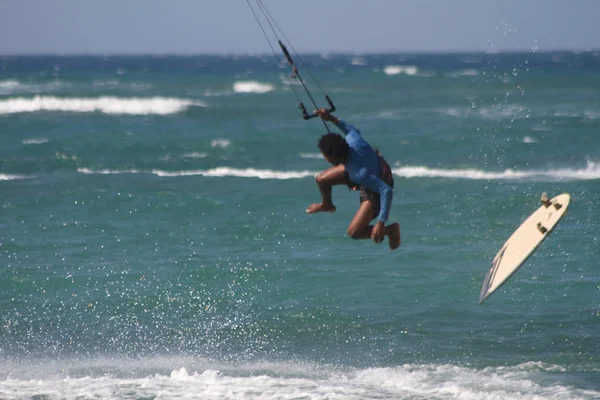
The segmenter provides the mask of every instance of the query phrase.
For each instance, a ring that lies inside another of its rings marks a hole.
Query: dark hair
[[[348,155],[349,150],[349,146],[345,139],[339,134],[333,133],[324,134],[319,140],[318,146],[322,153],[328,156],[338,157],[343,160],[346,160]]]

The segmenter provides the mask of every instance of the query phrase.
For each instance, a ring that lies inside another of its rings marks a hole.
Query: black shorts
[[[360,185],[356,185],[351,181],[347,172],[344,171],[346,183],[350,190],[360,190],[359,198],[361,204],[368,199],[371,202],[374,218],[378,216],[381,210],[380,203],[381,202],[379,193],[366,189]],[[377,151],[380,161],[381,179],[389,185],[393,190],[394,182],[390,166],[386,162],[378,151]]]

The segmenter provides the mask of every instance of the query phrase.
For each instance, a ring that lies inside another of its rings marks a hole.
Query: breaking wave
[[[309,171],[277,171],[265,169],[258,169],[250,168],[244,169],[225,167],[212,168],[214,169],[203,170],[169,171],[155,169],[149,170],[130,169],[124,170],[114,170],[108,169],[94,170],[86,168],[79,168],[78,172],[89,174],[111,174],[138,173],[153,174],[162,177],[192,176],[221,177],[237,177],[248,178],[271,179],[278,179],[282,180],[289,179],[297,179],[316,176],[317,172]]]
[[[27,113],[45,111],[76,112],[82,113],[91,112],[100,112],[108,114],[147,115],[151,114],[164,115],[181,112],[192,106],[206,107],[202,102],[185,99],[162,97],[140,98],[123,98],[106,96],[94,98],[63,98],[52,96],[36,96],[31,98],[20,97],[0,100],[0,114]]]
[[[419,70],[417,66],[409,65],[389,65],[384,67],[383,72],[387,75],[396,75],[400,74],[411,75],[416,75],[419,71]]]
[[[393,169],[393,173],[398,176],[409,178],[422,177],[478,180],[526,180],[547,181],[570,180],[591,180],[600,179],[600,165],[589,160],[585,168],[554,168],[530,170],[521,170],[507,169],[503,171],[488,171],[477,169],[468,168],[462,169],[443,169],[431,168],[423,166],[406,166]]]
[[[255,93],[260,94],[269,92],[275,89],[274,85],[268,83],[264,83],[256,81],[239,81],[234,83],[233,88],[234,93]]]
[[[406,166],[393,168],[394,175],[406,178],[438,178],[472,180],[522,180],[545,181],[578,180],[591,180],[600,179],[600,165],[589,160],[585,168],[555,168],[531,170],[521,170],[507,169],[503,171],[488,171],[474,168],[454,169],[431,168],[424,166]],[[86,168],[78,168],[79,172],[89,174],[122,174],[126,173],[137,174],[152,174],[162,177],[193,176],[218,177],[232,177],[285,180],[290,179],[300,179],[316,176],[320,171],[301,170],[297,171],[280,171],[268,169],[218,167],[213,169],[172,171],[156,169],[145,170],[141,169],[101,169],[97,170]]]
[[[49,365],[53,371],[35,379],[29,374],[23,374],[13,368],[5,368],[7,379],[0,381],[0,391],[5,399],[38,398],[52,399],[65,398],[110,398],[119,399],[142,398],[180,398],[213,399],[217,398],[290,399],[304,398],[319,399],[341,398],[346,399],[505,399],[531,400],[538,399],[596,399],[600,392],[593,389],[582,389],[565,385],[558,381],[549,384],[543,383],[543,378],[555,371],[562,371],[565,367],[537,362],[526,362],[517,366],[474,369],[447,364],[407,364],[392,367],[355,369],[288,362],[245,364],[234,366],[223,365],[224,371],[199,365],[171,369],[177,361],[168,359],[160,360],[144,359],[144,364],[121,360],[119,367],[111,367],[111,363],[92,361],[65,368],[76,376],[66,376],[64,370],[57,372],[58,366]],[[139,365],[153,364],[148,370],[139,370]]]

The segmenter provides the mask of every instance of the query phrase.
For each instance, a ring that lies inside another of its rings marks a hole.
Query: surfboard
[[[529,216],[509,238],[502,247],[494,258],[491,267],[484,280],[480,294],[479,303],[482,303],[514,274],[552,231],[566,212],[570,202],[570,194],[564,193],[549,200],[545,192],[541,198],[542,206]]]

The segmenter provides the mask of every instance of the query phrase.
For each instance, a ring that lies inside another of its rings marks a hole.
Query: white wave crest
[[[25,98],[23,97],[0,100],[0,114],[23,113],[45,111],[80,112],[100,112],[108,114],[146,115],[151,114],[164,115],[176,113],[183,111],[191,106],[206,106],[201,102],[184,99],[162,97],[142,98],[122,98],[114,97],[80,98],[61,98],[53,96],[36,96],[32,98]]]
[[[248,178],[271,179],[283,180],[292,179],[298,179],[315,176],[317,173],[310,171],[277,171],[265,169],[257,169],[251,168],[243,169],[224,167],[219,167],[212,169],[206,170],[174,171],[152,170],[152,173],[158,176],[167,177],[182,176],[199,175],[207,177],[235,177]]]
[[[393,174],[400,177],[409,178],[437,178],[471,180],[523,180],[546,181],[577,180],[593,180],[600,179],[600,165],[589,160],[585,168],[555,168],[519,171],[510,169],[495,172],[471,168],[461,169],[451,169],[431,168],[424,166],[408,166],[393,168]],[[78,168],[79,172],[89,174],[152,174],[162,177],[193,176],[218,177],[232,177],[287,180],[285,179],[301,179],[315,176],[320,172],[307,170],[293,171],[281,171],[266,169],[222,167],[217,167],[212,169],[200,170],[189,170],[171,171],[156,169],[143,170],[139,169],[105,169],[95,170],[87,168]]]
[[[0,81],[0,95],[36,94],[52,92],[55,92],[59,89],[72,86],[72,84],[58,80],[42,82],[32,82],[24,83],[14,79],[7,79],[9,80]]]
[[[30,176],[14,174],[6,174],[0,173],[0,181],[17,180],[24,179],[28,179],[33,178]]]
[[[318,173],[313,171],[277,171],[265,169],[260,169],[248,168],[244,169],[225,167],[218,167],[213,169],[203,170],[167,171],[158,169],[146,170],[135,169],[119,170],[104,169],[96,170],[85,168],[79,168],[78,171],[87,174],[122,174],[126,173],[137,174],[153,174],[162,177],[197,176],[214,177],[235,177],[248,178],[271,179],[285,180],[290,179],[299,179],[309,177],[313,177]]]
[[[432,178],[466,179],[471,180],[524,180],[547,181],[574,180],[593,180],[600,179],[600,165],[589,160],[585,168],[553,168],[521,171],[510,169],[498,172],[475,169],[442,169],[430,168],[423,166],[408,166],[393,169],[393,173],[398,176],[409,178],[423,177]]]
[[[527,173],[510,170],[506,170],[502,172],[492,172],[474,169],[442,169],[430,168],[423,166],[416,166],[412,167],[404,167],[392,169],[394,174],[402,177],[413,178],[417,177],[440,178],[466,179],[479,180],[490,179],[494,180],[499,179],[521,179],[527,177]]]
[[[20,85],[19,81],[12,79],[7,79],[9,80],[4,80],[0,81],[0,89],[10,89],[18,87]]]
[[[185,153],[180,157],[185,158],[191,158],[195,159],[204,158],[208,156],[208,153],[202,152],[188,152],[190,153]]]
[[[25,139],[21,142],[26,145],[31,144],[41,144],[49,142],[47,138],[31,138],[29,139]]]
[[[306,159],[323,159],[323,155],[320,153],[301,153],[300,152],[299,157]]]
[[[416,75],[418,72],[418,68],[417,66],[409,65],[389,65],[384,67],[383,72],[387,75],[395,75],[399,74],[412,75]]]
[[[135,169],[127,169],[123,170],[111,169],[102,169],[96,170],[88,168],[78,168],[77,171],[81,173],[88,174],[100,174],[105,175],[130,174],[136,174],[151,173],[150,171]]]
[[[67,377],[63,370],[69,370],[70,365],[57,374],[55,366],[51,366],[53,373],[31,379],[31,373],[19,374],[8,374],[8,378],[0,381],[0,391],[5,399],[39,398],[80,398],[84,392],[86,398],[185,398],[208,399],[222,398],[283,399],[301,398],[322,399],[380,399],[384,398],[405,399],[508,399],[523,400],[546,399],[587,399],[598,398],[600,391],[594,388],[582,389],[557,380],[552,383],[539,383],[551,378],[551,372],[565,370],[562,366],[537,363],[527,363],[511,367],[489,367],[482,369],[467,368],[448,364],[412,364],[383,368],[347,369],[326,367],[317,364],[271,363],[258,363],[254,365],[225,366],[225,370],[200,366],[175,367],[170,373],[163,372],[165,368],[173,368],[175,361],[164,360],[157,373],[156,367],[150,372],[129,367],[129,377],[122,377],[110,371],[120,371],[133,362],[117,367],[91,364],[91,374],[83,377]],[[149,360],[155,364],[159,360]]]
[[[225,148],[229,146],[230,145],[230,141],[226,139],[215,139],[211,141],[211,147],[215,148],[219,147],[220,148]]]
[[[263,83],[256,81],[239,81],[234,83],[233,88],[234,93],[256,93],[260,94],[269,92],[275,89],[274,85],[267,83]]]

